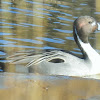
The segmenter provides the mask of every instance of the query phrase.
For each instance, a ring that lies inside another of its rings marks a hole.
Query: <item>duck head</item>
[[[98,23],[97,22],[93,17],[87,16],[82,16],[78,18],[74,21],[73,30],[73,32],[76,43],[77,41],[77,35],[79,37],[82,42],[87,43],[88,43],[88,37],[92,32],[93,34],[96,30],[100,30],[100,24]]]

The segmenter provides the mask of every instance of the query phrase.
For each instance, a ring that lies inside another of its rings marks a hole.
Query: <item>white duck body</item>
[[[56,57],[53,53],[51,59],[49,56],[43,60],[41,61],[39,61],[39,57],[38,60],[39,62],[31,61],[35,63],[30,64],[32,63],[30,63],[26,66],[30,66],[30,72],[33,72],[41,74],[52,75],[61,75],[76,76],[80,76],[91,75],[95,74],[100,73],[100,59],[99,61],[96,57],[95,59],[96,56],[93,57],[89,59],[90,58],[84,59],[82,59],[77,57],[65,52],[60,51],[56,51],[55,49]],[[52,58],[56,60],[59,59],[59,60],[62,59],[65,61],[60,63],[59,62],[55,63],[53,63],[51,62]],[[89,54],[91,55],[92,53],[90,52]],[[90,61],[91,59],[92,61],[92,62]],[[50,55],[51,57],[51,52]],[[40,56],[42,56],[41,54]],[[54,54],[54,51],[53,52]],[[98,57],[98,54],[97,55]]]
[[[29,57],[33,58],[31,62],[26,65],[26,67],[29,67],[30,72],[42,74],[49,75],[60,75],[77,76],[84,76],[88,75],[99,74],[100,72],[100,56],[91,46],[88,41],[88,37],[90,33],[93,33],[96,29],[100,30],[100,26],[93,17],[87,16],[82,16],[78,18],[74,21],[73,29],[73,33],[75,41],[80,49],[83,55],[83,58],[80,58],[69,53],[57,50],[53,50],[49,52],[46,52],[42,54],[40,54],[29,56]],[[28,60],[28,58],[23,59],[26,60]]]
[[[30,66],[30,72],[35,72],[40,74],[53,75],[61,75],[76,76],[83,76],[88,74],[89,72],[89,68],[86,66],[90,64],[85,63],[85,60],[83,59],[81,59],[75,56],[68,54],[70,53],[65,54],[67,53],[60,51],[55,51],[56,55],[57,53],[56,57],[52,57],[57,60],[59,58],[64,60],[64,62],[58,63],[53,63],[49,61],[53,59],[51,58],[46,59],[41,62],[36,64],[32,64],[32,66]],[[73,59],[70,58],[74,57],[73,58]],[[63,63],[63,67],[62,65]],[[27,66],[29,66],[28,64]],[[78,68],[78,72],[77,70]],[[73,63],[70,63],[71,62]]]

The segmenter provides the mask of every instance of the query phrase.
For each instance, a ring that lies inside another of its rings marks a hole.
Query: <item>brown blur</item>
[[[100,98],[100,82],[96,80],[92,79],[87,79],[77,78],[58,76],[42,76],[31,74],[27,75],[21,74],[14,74],[4,73],[0,75],[4,77],[0,78],[2,80],[3,86],[1,87],[4,87],[0,89],[0,98],[2,98],[1,100],[35,100],[99,100]],[[99,99],[91,99],[94,98],[98,98],[99,96]]]

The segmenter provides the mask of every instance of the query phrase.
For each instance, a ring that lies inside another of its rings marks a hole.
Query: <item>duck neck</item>
[[[80,47],[85,58],[85,59],[89,59],[92,63],[93,61],[94,60],[95,60],[99,58],[100,58],[100,55],[94,50],[90,44],[91,43],[84,43],[81,41],[79,41],[79,43],[81,47]]]
[[[74,38],[77,44],[81,51],[83,55],[84,60],[85,59],[89,59],[91,62],[91,60],[100,58],[100,56],[92,47],[89,42],[84,43],[79,37],[77,33],[77,31],[75,27],[74,30]],[[88,37],[86,37],[87,39],[88,42]]]
[[[94,50],[90,44],[91,43],[86,42],[88,43],[85,43],[81,40],[77,34],[76,32],[76,34],[77,42],[76,42],[80,49],[81,49],[84,59],[88,59],[90,62],[94,63],[100,59],[100,55]]]

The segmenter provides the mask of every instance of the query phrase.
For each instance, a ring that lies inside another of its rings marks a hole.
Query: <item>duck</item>
[[[39,54],[31,55],[26,58],[23,59],[29,60],[28,59],[30,56],[31,60],[31,61],[25,66],[29,68],[29,72],[32,73],[37,73],[45,75],[59,75],[76,76],[82,76],[98,74],[100,73],[100,56],[92,47],[89,42],[89,38],[88,40],[90,34],[93,33],[98,30],[99,32],[100,28],[100,25],[93,17],[89,16],[79,16],[73,23],[73,36],[75,41],[82,53],[83,57],[79,57],[74,54],[73,55],[70,51],[58,50],[47,50],[44,52]]]

